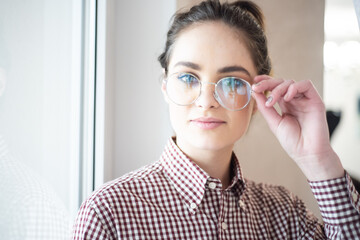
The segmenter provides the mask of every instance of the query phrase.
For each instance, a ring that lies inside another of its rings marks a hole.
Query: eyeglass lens
[[[249,103],[251,96],[251,90],[250,84],[246,81],[242,79],[233,77],[227,77],[220,80],[216,85],[215,92],[215,96],[217,100],[221,105],[227,109],[235,111],[243,109]],[[196,77],[191,74],[187,73],[178,73],[176,74],[170,75],[166,82],[166,89],[168,97],[176,104],[185,106],[194,103],[201,94],[201,82]]]

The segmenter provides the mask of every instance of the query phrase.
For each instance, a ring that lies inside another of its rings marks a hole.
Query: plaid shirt
[[[74,226],[73,239],[230,239],[360,239],[360,199],[348,175],[337,179],[309,183],[321,210],[324,224],[320,223],[318,219],[306,209],[303,202],[283,187],[264,184],[257,184],[243,178],[238,161],[234,154],[232,160],[233,179],[229,187],[223,191],[220,180],[211,177],[203,170],[181,152],[172,139],[170,139],[159,161],[128,174],[107,184],[93,193],[91,197],[82,204]]]

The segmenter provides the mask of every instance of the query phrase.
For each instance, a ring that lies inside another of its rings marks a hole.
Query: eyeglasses
[[[217,83],[207,82],[203,82],[193,75],[189,73],[180,72],[172,74],[165,80],[166,87],[166,91],[168,98],[176,104],[182,106],[187,106],[192,104],[198,99],[201,94],[202,84],[208,84],[215,85],[214,97],[218,101],[220,105],[229,110],[234,111],[238,111],[243,109],[249,104],[251,97],[251,88],[250,84],[246,81],[240,78],[234,77],[227,77],[220,79]]]

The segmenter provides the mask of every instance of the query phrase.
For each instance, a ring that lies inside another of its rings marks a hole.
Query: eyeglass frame
[[[214,85],[214,91],[213,95],[215,99],[221,106],[230,111],[240,111],[247,107],[250,102],[252,97],[251,95],[253,91],[249,82],[241,78],[232,76],[228,76],[220,79],[215,83],[202,81],[197,77],[190,73],[184,72],[176,72],[171,74],[170,73],[169,77],[164,78],[166,93],[169,99],[174,103],[179,106],[189,106],[193,104],[198,100],[201,95],[202,91],[203,83],[206,84]],[[180,73],[188,74],[197,79],[200,85],[200,90],[199,94],[196,98],[195,100],[188,104],[181,104],[177,103],[172,99],[169,96],[167,89],[167,81],[170,76],[177,74],[182,74]],[[248,86],[250,96],[247,102],[242,108],[234,110],[223,105],[225,105],[222,101],[217,92],[216,88],[219,82],[220,82],[224,79],[228,79],[226,78],[235,78],[240,80],[244,82]]]

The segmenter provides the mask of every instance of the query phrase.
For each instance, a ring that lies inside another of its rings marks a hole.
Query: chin
[[[225,148],[233,147],[234,143],[235,142],[230,141],[230,139],[225,137],[213,135],[198,135],[196,136],[192,136],[188,138],[188,142],[196,148],[203,150],[212,151],[217,151],[221,150]]]

